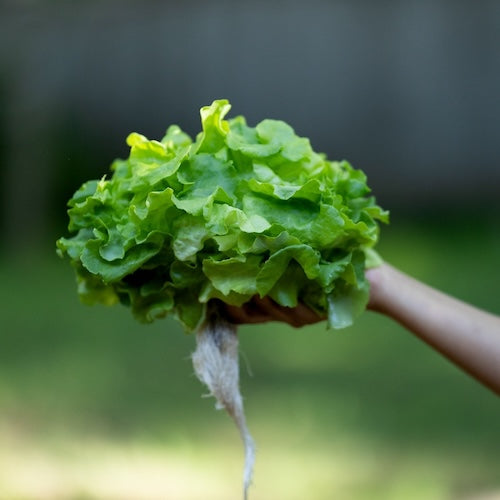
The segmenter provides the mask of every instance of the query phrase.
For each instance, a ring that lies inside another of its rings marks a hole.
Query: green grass
[[[146,498],[239,498],[242,453],[237,434],[227,416],[213,410],[213,401],[199,397],[205,391],[194,377],[189,358],[195,342],[172,321],[165,320],[149,326],[137,325],[125,308],[84,307],[77,301],[72,270],[49,251],[0,261],[2,315],[0,329],[0,499],[82,498],[134,498],[134,486],[114,491],[102,477],[120,474],[135,479]],[[500,400],[388,319],[367,311],[352,328],[338,332],[326,331],[323,324],[298,330],[275,324],[241,327],[242,385],[250,426],[259,448],[252,500],[271,498],[422,499],[472,498],[482,492],[500,491],[499,451],[500,435]],[[387,260],[428,283],[486,309],[500,314],[498,295],[500,236],[498,225],[457,217],[440,221],[396,221],[384,230],[380,250]],[[28,481],[36,491],[26,489]]]

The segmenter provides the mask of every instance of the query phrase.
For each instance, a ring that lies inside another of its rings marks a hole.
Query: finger
[[[326,318],[321,316],[303,303],[299,303],[296,307],[291,309],[290,315],[292,316],[297,326],[301,326],[318,323]]]
[[[257,297],[255,301],[258,305],[260,309],[275,320],[287,323],[295,327],[299,327],[319,322],[323,319],[308,307],[301,303],[294,307],[289,307],[283,306],[277,303],[269,297],[265,297],[261,299]]]
[[[236,324],[243,324],[248,323],[252,324],[273,321],[273,317],[260,309],[252,300],[239,307],[225,304],[225,311],[229,320]]]
[[[295,327],[301,327],[307,325],[316,323],[325,319],[307,306],[301,303],[294,307],[289,307],[283,306],[277,303],[269,297],[261,298],[255,295],[251,300],[239,307],[226,304],[224,306],[228,319],[236,324],[254,324],[275,321],[283,322]]]
[[[272,319],[270,320],[283,322],[291,324],[290,321],[290,312],[291,308],[284,307],[278,304],[267,296],[263,298],[257,297],[254,298],[254,302],[260,313]]]

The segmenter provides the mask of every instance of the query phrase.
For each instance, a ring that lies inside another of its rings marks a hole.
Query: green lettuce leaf
[[[113,162],[110,177],[85,182],[69,202],[69,235],[56,241],[58,253],[72,262],[77,274],[78,292],[83,302],[110,305],[121,303],[129,307],[138,320],[148,322],[170,315],[178,319],[189,332],[195,330],[205,319],[207,301],[217,299],[233,305],[242,305],[256,295],[270,297],[283,306],[292,307],[302,302],[327,318],[331,328],[345,328],[365,309],[370,291],[364,270],[382,261],[374,249],[379,238],[379,222],[388,222],[388,213],[379,207],[370,192],[365,175],[345,161],[331,161],[313,150],[308,139],[297,136],[291,126],[279,120],[264,120],[252,128],[242,116],[226,120],[230,107],[228,100],[218,100],[201,109],[201,131],[194,141],[176,125],[170,125],[161,141],[151,140],[138,133],[129,134],[130,156]]]

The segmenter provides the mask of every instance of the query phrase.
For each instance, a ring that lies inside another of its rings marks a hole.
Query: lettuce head
[[[242,116],[225,120],[231,104],[226,100],[218,100],[201,109],[202,130],[194,141],[176,125],[170,126],[161,141],[151,140],[137,133],[128,135],[129,157],[112,163],[110,176],[84,183],[69,202],[69,235],[56,241],[59,255],[70,259],[76,271],[79,295],[84,303],[121,304],[129,306],[136,319],[146,322],[169,315],[176,317],[188,331],[196,330],[205,319],[208,301],[217,299],[231,305],[242,305],[255,296],[268,296],[282,306],[293,307],[300,302],[328,318],[328,326],[335,328],[347,327],[367,305],[370,286],[365,278],[365,267],[378,264],[379,259],[373,248],[379,237],[379,222],[388,222],[388,213],[380,208],[370,193],[364,173],[355,169],[346,161],[330,161],[322,154],[313,151],[308,138],[298,137],[290,126],[283,121],[266,119],[251,128]]]

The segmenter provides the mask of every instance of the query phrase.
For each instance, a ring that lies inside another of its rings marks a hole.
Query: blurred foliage
[[[242,390],[245,397],[249,423],[259,447],[253,499],[274,497],[327,499],[336,496],[349,499],[398,498],[474,498],[470,495],[500,488],[498,454],[500,406],[499,399],[388,319],[367,311],[353,328],[338,332],[326,331],[324,323],[298,330],[275,324],[242,327],[240,331],[242,358]],[[189,474],[197,475],[207,491],[204,498],[234,498],[237,494],[227,484],[239,488],[241,450],[237,434],[228,418],[213,409],[213,401],[200,398],[204,390],[194,376],[189,359],[195,339],[182,333],[178,325],[168,319],[149,326],[137,325],[126,308],[85,307],[78,303],[72,270],[49,252],[27,252],[12,260],[0,259],[2,314],[0,322],[0,447],[7,451],[13,434],[24,446],[15,445],[24,482],[31,472],[23,464],[32,449],[58,449],[60,453],[90,456],[98,465],[106,454],[100,445],[134,443],[138,457],[153,450],[172,453],[185,476],[172,499],[192,498]],[[383,229],[380,251],[387,260],[420,279],[471,303],[499,314],[497,260],[500,253],[500,230],[492,212],[484,211],[482,219],[466,217],[459,213],[444,219],[422,214],[409,220],[394,213],[392,226]],[[167,471],[158,478],[168,484],[174,481]],[[94,498],[70,493],[56,498]],[[4,490],[6,478],[0,472],[0,498]],[[69,481],[62,467],[57,480]],[[7,467],[7,455],[0,453],[0,463]],[[100,443],[94,450],[89,443]],[[171,463],[166,469],[177,470]]]

